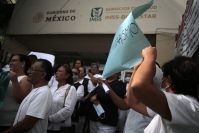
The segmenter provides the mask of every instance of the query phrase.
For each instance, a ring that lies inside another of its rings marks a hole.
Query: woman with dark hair
[[[90,72],[88,72],[88,74],[84,77],[90,79],[92,82],[94,86],[96,86],[98,81],[98,78],[101,78],[102,76],[103,75],[99,74],[99,67],[97,63],[95,63],[91,64],[91,66]]]
[[[60,64],[56,64],[58,65],[54,65],[53,70],[53,75],[48,83],[49,88],[50,87],[59,85],[58,84],[58,83],[56,79],[55,78],[56,73],[58,70],[62,65]],[[70,69],[70,67],[69,63],[65,63],[65,65],[69,67]]]
[[[136,111],[142,114],[154,118],[151,122],[147,127],[144,132],[149,133],[198,133],[199,129],[198,123],[199,121],[199,104],[197,100],[196,101],[198,87],[199,75],[199,67],[191,58],[187,57],[177,57],[170,61],[164,64],[162,68],[163,70],[163,77],[161,87],[165,89],[162,91],[153,86],[152,82],[155,71],[154,65],[157,56],[157,52],[155,47],[148,47],[142,50],[143,61],[138,65],[134,67],[135,71],[131,78],[129,85],[127,96],[127,104]]]
[[[85,93],[85,96],[92,91],[96,88],[95,87],[92,83],[92,81],[86,78],[85,77],[86,73],[86,69],[84,67],[80,67],[79,70],[80,72],[78,78],[78,82],[82,84],[85,86],[83,87],[88,89],[87,90],[88,93]],[[82,83],[85,81],[89,82],[86,84],[85,85]],[[85,98],[89,98],[87,97],[89,96],[83,98],[85,99],[82,100],[87,100]]]
[[[55,75],[56,80],[58,81],[58,85],[57,86],[53,86],[50,88],[52,95],[53,100],[52,105],[51,113],[53,113],[49,116],[48,131],[46,132],[51,133],[60,133],[60,129],[62,125],[62,121],[65,121],[63,126],[70,127],[71,125],[71,116],[73,112],[77,99],[77,93],[75,87],[71,85],[73,85],[73,77],[72,79],[73,74],[71,69],[66,65],[62,65],[57,71]]]
[[[84,67],[84,64],[82,60],[81,59],[77,59],[77,61],[76,59],[73,65],[73,67],[75,67],[79,69],[80,67]]]
[[[81,133],[87,128],[89,120],[88,119],[88,115],[90,104],[88,100],[87,99],[89,96],[90,92],[94,90],[95,88],[95,87],[91,81],[92,80],[90,80],[86,78],[84,78],[86,74],[86,69],[84,67],[80,67],[79,70],[78,80],[77,81],[84,86],[84,94],[82,100],[80,102],[78,110],[79,119],[77,120],[79,120],[76,126],[76,128],[75,133]]]
[[[30,61],[28,57],[28,56],[21,54],[17,54],[13,56],[12,57],[10,61],[10,68],[11,72],[9,74],[10,81],[8,87],[7,92],[5,96],[4,103],[0,111],[0,132],[2,132],[9,128],[13,123],[20,104],[24,98],[28,95],[31,90],[32,86],[30,82],[27,81],[27,73],[28,69],[31,65]]]

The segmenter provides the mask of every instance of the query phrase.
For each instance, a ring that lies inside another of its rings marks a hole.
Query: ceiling
[[[15,41],[12,42],[18,42],[19,46],[24,47],[30,51],[47,53],[55,55],[57,64],[58,63],[73,62],[74,59],[81,59],[86,63],[84,64],[89,65],[94,62],[100,62],[101,64],[105,64],[112,41],[114,37],[114,34],[52,34],[47,34],[43,35],[39,34],[41,35],[10,35],[9,38]],[[152,45],[155,46],[156,36],[153,34],[148,34],[146,36]]]

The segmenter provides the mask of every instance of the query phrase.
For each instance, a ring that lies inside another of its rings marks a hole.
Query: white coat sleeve
[[[75,105],[77,100],[77,94],[76,90],[74,86],[71,86],[70,90],[65,100],[64,108],[63,108],[56,113],[49,116],[49,121],[52,122],[60,122],[66,119],[66,118],[71,116],[74,110]]]
[[[84,86],[82,85],[80,85],[77,90],[77,101],[79,101],[83,98],[84,94]]]

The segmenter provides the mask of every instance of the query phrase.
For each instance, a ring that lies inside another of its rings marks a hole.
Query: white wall
[[[156,61],[160,64],[161,68],[163,64],[170,60],[174,58],[175,41],[175,34],[168,33],[164,32],[160,33],[158,33],[156,37],[156,41],[157,55],[157,59]]]

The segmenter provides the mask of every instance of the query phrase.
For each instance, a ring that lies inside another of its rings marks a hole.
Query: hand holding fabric
[[[95,96],[92,96],[90,100],[93,104],[98,105],[99,104],[99,100],[97,99],[97,95],[93,95]]]

